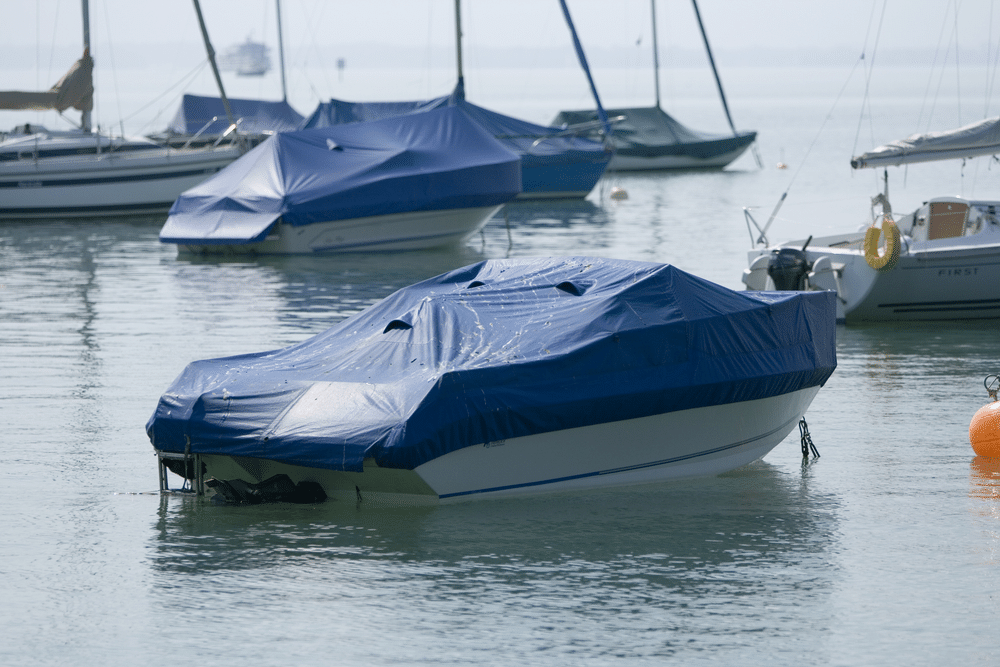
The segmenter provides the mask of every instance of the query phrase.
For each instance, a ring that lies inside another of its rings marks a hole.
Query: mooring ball
[[[1000,401],[994,401],[979,409],[973,417],[969,427],[969,436],[972,447],[976,454],[980,456],[996,458],[1000,457]]]

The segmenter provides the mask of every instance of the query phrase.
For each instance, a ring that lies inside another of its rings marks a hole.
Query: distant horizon
[[[313,50],[310,66],[325,64],[333,69],[341,58],[347,67],[415,69],[455,66],[455,49],[446,47],[389,46],[373,42],[359,42],[335,47],[320,47]],[[749,66],[799,66],[852,67],[862,55],[861,51],[835,46],[812,48],[770,46],[712,50],[719,70]],[[506,48],[481,45],[465,51],[463,58],[465,69],[507,67],[580,67],[575,54],[558,47]],[[110,53],[102,53],[98,47],[92,50],[96,68],[140,69],[175,59],[178,53],[184,53],[184,61],[193,64],[208,61],[203,47],[193,54],[190,42],[118,43]],[[870,66],[955,67],[955,55],[951,52],[946,60],[933,49],[912,47],[883,50],[874,55],[864,54]],[[632,68],[653,66],[652,54],[645,50],[624,48],[593,47],[586,54],[589,65],[595,68]],[[667,47],[660,49],[660,69],[664,70],[673,67],[697,68],[710,66],[704,49]],[[5,72],[37,68],[36,54],[2,43],[0,53]],[[79,47],[60,46],[47,51],[44,58],[47,67],[59,76],[82,54]],[[957,60],[961,67],[996,67],[999,51],[989,52],[980,48],[962,48]],[[264,41],[270,49],[273,70],[280,68],[277,47]],[[217,54],[232,45],[212,45]],[[302,65],[286,62],[286,70]],[[0,84],[2,90],[11,87],[8,81]]]

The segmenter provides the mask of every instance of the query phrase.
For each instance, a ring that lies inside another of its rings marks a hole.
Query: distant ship
[[[241,76],[262,76],[270,70],[271,64],[269,53],[269,47],[262,43],[253,42],[249,37],[246,42],[232,47],[220,56],[218,65],[221,70],[234,71]]]

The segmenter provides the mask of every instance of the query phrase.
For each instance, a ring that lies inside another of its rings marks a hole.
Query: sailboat
[[[238,125],[240,134],[249,146],[256,146],[275,133],[301,129],[304,117],[288,103],[283,41],[281,0],[275,0],[277,31],[282,97],[280,101],[237,98],[185,94],[179,107],[167,129],[153,138],[173,146],[192,145],[206,145],[217,141],[234,123]],[[226,69],[222,60],[226,58],[225,53],[219,63],[219,69]]]
[[[51,90],[42,92],[0,91],[0,110],[66,110],[73,107],[81,112],[81,128],[67,131],[53,131],[39,125],[25,124],[8,133],[0,143],[0,220],[19,220],[116,215],[144,215],[166,211],[181,192],[199,183],[235,160],[242,152],[233,135],[204,147],[168,148],[148,138],[114,137],[94,131],[91,125],[93,102],[93,60],[90,50],[88,1],[82,0],[84,54]]]
[[[838,295],[838,320],[844,322],[985,319],[1000,317],[1000,200],[973,200],[960,197],[932,197],[911,213],[897,217],[892,213],[887,190],[872,198],[873,222],[866,230],[837,235],[795,240],[771,246],[766,239],[767,224],[758,229],[761,247],[750,250],[742,280],[749,290],[832,290]],[[874,149],[850,160],[853,169],[874,168],[1000,154],[1000,117],[993,117],[950,130],[912,135]],[[757,224],[746,210],[748,224]]]
[[[720,169],[730,164],[746,151],[756,139],[756,131],[737,131],[732,119],[696,1],[692,2],[732,134],[713,134],[692,129],[682,124],[662,109],[660,95],[655,0],[651,0],[653,54],[654,62],[655,105],[651,107],[607,109],[607,115],[616,120],[612,126],[611,139],[615,154],[609,166],[609,171],[629,171],[675,169]],[[596,110],[560,111],[551,124],[570,131],[576,128],[589,128],[590,136],[597,137],[600,130],[594,124],[599,118]]]
[[[612,155],[605,145],[597,118],[590,129],[597,131],[591,139],[581,135],[582,130],[548,127],[511,117],[474,105],[466,100],[462,60],[460,0],[455,0],[458,82],[451,94],[429,100],[394,102],[352,102],[334,99],[320,105],[303,124],[304,128],[323,127],[344,123],[381,119],[408,113],[418,113],[445,106],[454,106],[511,150],[521,155],[522,173],[522,191],[517,199],[568,198],[584,198],[593,190],[607,167]],[[575,41],[575,32],[567,10],[563,4],[564,13]],[[588,76],[589,72],[581,49],[577,53]],[[592,90],[598,107],[601,103],[592,85]]]
[[[262,76],[270,70],[271,65],[269,49],[265,44],[253,41],[248,37],[245,42],[232,47],[224,52],[219,60],[219,67],[223,70],[236,72],[240,76]]]

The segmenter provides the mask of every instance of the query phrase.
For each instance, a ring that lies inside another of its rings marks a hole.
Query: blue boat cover
[[[460,82],[451,95],[423,101],[391,102],[351,102],[334,99],[319,105],[304,123],[303,127],[321,127],[386,118],[412,113],[420,113],[447,106],[455,106],[485,130],[522,157],[525,171],[523,184],[525,193],[536,191],[547,192],[560,189],[589,192],[600,178],[612,155],[605,147],[602,141],[567,132],[562,128],[544,126],[507,116],[475,105],[465,100],[463,87]],[[543,169],[548,173],[534,173],[534,169]],[[575,171],[575,176],[560,172]]]
[[[232,113],[239,122],[240,132],[251,135],[272,132],[296,131],[303,122],[303,116],[296,111],[285,101],[269,101],[228,98]],[[184,135],[192,135],[199,132],[209,136],[222,134],[230,125],[221,98],[185,94],[178,110],[168,128],[169,132]]]
[[[173,205],[160,234],[161,242],[183,244],[236,244],[260,241],[278,218],[290,226],[407,212],[497,206],[514,199],[521,190],[520,159],[455,108],[446,107],[426,113],[368,122],[276,134],[204,182],[180,195]]]
[[[361,471],[363,460],[370,457],[381,467],[411,469],[450,452],[484,442],[708,406],[765,398],[824,384],[836,367],[835,296],[832,292],[736,292],[662,264],[585,257],[488,260],[407,287],[311,339],[285,349],[191,363],[165,392],[146,428],[156,450],[181,453],[189,440],[190,453],[253,457],[332,470]]]

